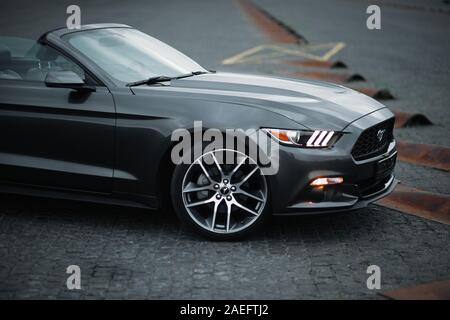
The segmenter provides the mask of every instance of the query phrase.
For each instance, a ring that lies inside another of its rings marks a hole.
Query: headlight
[[[282,144],[290,145],[305,148],[326,148],[330,147],[337,141],[340,136],[340,134],[333,131],[321,130],[310,131],[296,130],[273,129],[271,128],[263,128],[262,130],[266,132],[276,140]]]

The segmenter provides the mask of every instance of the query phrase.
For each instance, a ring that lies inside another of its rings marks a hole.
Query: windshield
[[[63,39],[67,41],[74,47],[95,63],[115,80],[124,83],[142,80],[152,77],[161,76],[175,77],[197,71],[206,71],[204,68],[188,57],[164,43],[150,36],[135,29],[125,28],[111,28],[107,29],[99,29],[73,33],[63,36]]]

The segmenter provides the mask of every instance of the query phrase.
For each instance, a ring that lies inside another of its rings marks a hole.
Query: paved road
[[[0,298],[272,298],[380,298],[366,287],[366,268],[373,264],[380,265],[382,274],[382,290],[386,290],[448,278],[450,274],[450,227],[445,225],[376,206],[354,212],[324,216],[277,218],[262,232],[244,241],[228,243],[209,242],[183,230],[170,212],[151,213],[141,210],[59,201],[51,201],[0,195]],[[353,71],[363,74],[375,85],[388,87],[400,99],[389,104],[398,109],[423,111],[438,125],[427,128],[402,129],[396,135],[409,140],[448,145],[449,125],[448,101],[449,65],[448,55],[450,43],[446,33],[450,19],[447,15],[382,6],[382,31],[369,31],[364,28],[365,4],[357,1],[282,1],[256,0],[257,4],[294,28],[312,43],[343,41],[348,45],[336,58],[344,60]],[[131,1],[126,3],[117,1],[76,2],[81,5],[83,23],[114,21],[133,25],[175,46],[210,68],[217,69],[278,73],[287,67],[278,65],[249,65],[222,66],[221,60],[268,41],[233,1],[177,1]],[[74,1],[42,2],[2,1],[0,5],[0,33],[36,37],[45,30],[65,23],[65,7]],[[441,193],[449,193],[448,174],[437,170],[400,163],[398,170],[401,179],[410,185]],[[80,265],[82,273],[82,291],[68,291],[65,286],[66,267],[72,264]],[[428,6],[443,6],[437,2],[424,2]]]
[[[325,216],[278,218],[265,231],[244,241],[229,243],[205,241],[181,229],[172,215],[162,214],[150,215],[146,211],[63,202],[27,201],[19,198],[2,197],[2,212],[0,216],[0,298],[204,298],[235,299],[240,298],[289,299],[312,298],[376,298],[375,292],[366,289],[367,267],[373,264],[380,265],[382,274],[382,290],[446,278],[450,273],[448,244],[450,240],[449,226],[375,207],[351,213]],[[72,264],[80,265],[82,273],[82,290],[73,292],[65,289],[66,267]]]

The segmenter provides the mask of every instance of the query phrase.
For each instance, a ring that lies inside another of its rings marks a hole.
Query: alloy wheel
[[[208,231],[222,234],[234,233],[247,228],[255,222],[263,211],[267,201],[267,186],[266,179],[257,163],[245,154],[234,150],[222,149],[205,153],[190,165],[184,176],[182,184],[182,197],[185,208],[193,220],[201,227]]]

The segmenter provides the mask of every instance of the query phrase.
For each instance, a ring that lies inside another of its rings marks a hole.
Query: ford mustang
[[[243,236],[253,231],[272,215],[306,214],[332,212],[361,208],[389,194],[398,183],[393,174],[396,158],[395,141],[393,135],[394,115],[388,108],[367,96],[339,85],[315,81],[234,73],[210,71],[168,45],[129,26],[116,24],[94,24],[75,29],[60,28],[43,34],[37,41],[6,36],[0,37],[0,192],[97,202],[157,209],[173,209],[185,225],[207,237],[225,240]],[[246,153],[231,147],[202,151],[191,163],[175,163],[171,156],[176,143],[171,136],[180,128],[192,132],[195,121],[201,121],[203,129],[216,128],[225,134],[227,129],[238,128],[262,133],[278,145],[278,168],[275,174],[263,174],[264,165]],[[218,152],[225,152],[234,160],[233,164],[218,160]]]

